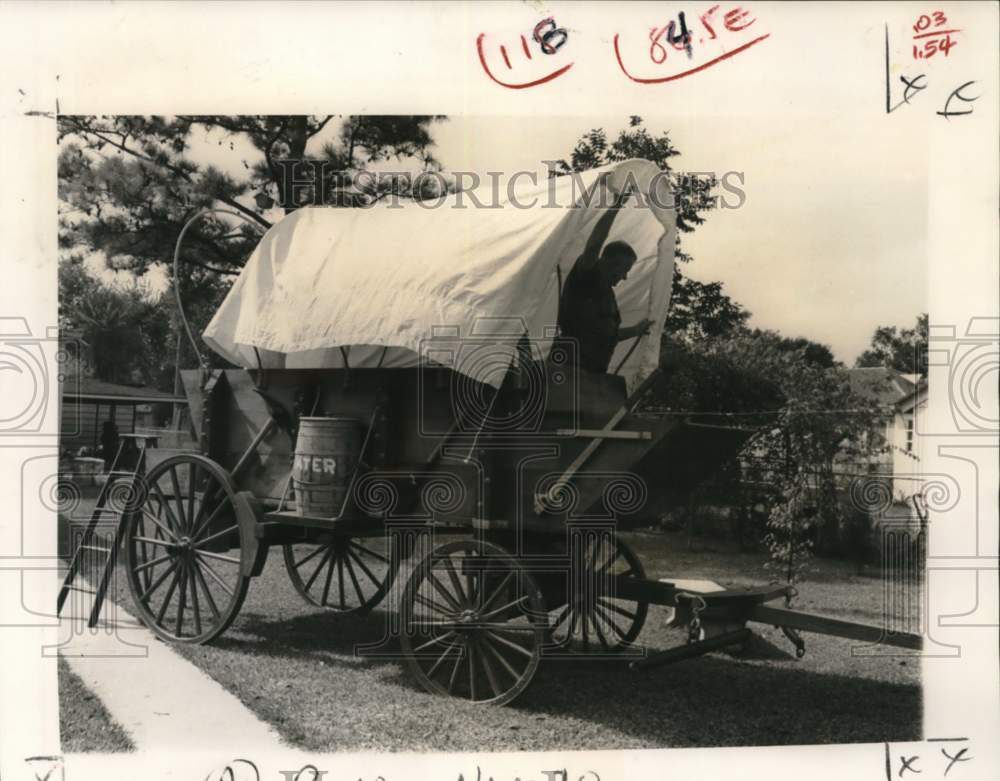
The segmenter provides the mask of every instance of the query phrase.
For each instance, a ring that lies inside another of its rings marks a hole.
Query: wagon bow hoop
[[[236,217],[259,229],[259,225],[251,220],[247,216],[232,210],[216,208],[202,210],[193,215],[183,226],[176,241],[173,257],[173,278],[172,283],[179,319],[186,333],[204,377],[208,375],[208,364],[198,347],[196,340],[185,313],[181,296],[179,268],[180,264],[180,253],[183,241],[188,231],[198,220],[213,214],[224,214]],[[178,334],[178,358],[179,356],[180,333]],[[180,367],[175,367],[176,371]]]

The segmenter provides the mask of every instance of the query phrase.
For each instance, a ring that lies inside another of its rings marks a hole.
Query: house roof
[[[849,368],[848,377],[851,389],[858,394],[886,406],[894,405],[907,398],[913,394],[917,386],[898,371],[885,367]]]
[[[184,398],[146,386],[117,384],[86,377],[68,376],[61,383],[61,392],[64,402],[73,403],[113,402],[123,404],[142,404],[160,402],[187,402]]]
[[[921,396],[927,393],[928,387],[928,383],[926,378],[921,378],[909,394],[898,401],[896,405],[901,411],[905,412],[909,411],[921,402]]]

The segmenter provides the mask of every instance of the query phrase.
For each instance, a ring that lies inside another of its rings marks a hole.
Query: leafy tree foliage
[[[724,293],[722,282],[703,283],[683,275],[675,264],[670,306],[665,323],[665,333],[690,343],[706,339],[724,336],[744,329],[751,313]]]
[[[593,129],[584,134],[574,148],[568,160],[560,160],[553,174],[560,175],[583,171],[635,158],[642,158],[654,163],[662,170],[669,173],[675,199],[678,233],[689,233],[704,222],[704,212],[715,207],[714,190],[718,183],[716,177],[709,175],[694,175],[676,171],[670,162],[681,153],[674,146],[667,131],[655,137],[644,127],[642,118],[634,115],[629,118],[628,127],[620,131],[612,142],[603,128]],[[691,257],[682,251],[678,235],[678,261],[689,262]]]
[[[771,552],[772,563],[791,583],[801,577],[814,540],[831,551],[839,545],[844,519],[840,496],[849,481],[843,475],[866,469],[880,445],[869,435],[880,427],[884,413],[876,401],[852,391],[845,368],[808,357],[816,348],[805,339],[801,346],[793,347],[795,342],[773,332],[757,330],[714,341],[711,353],[755,375],[768,377],[779,386],[785,400],[774,426],[763,427],[743,454],[742,480],[765,487],[771,503],[766,542]]]
[[[756,338],[767,339],[775,350],[782,352],[789,352],[794,354],[800,359],[805,362],[821,368],[833,368],[840,365],[836,360],[829,346],[801,337],[785,337],[775,332],[754,329],[751,335]]]
[[[77,373],[109,382],[169,387],[171,367],[163,365],[162,356],[170,351],[170,320],[161,296],[136,280],[122,285],[108,285],[87,271],[77,257],[59,264],[60,312],[60,329]]]
[[[914,329],[898,329],[894,326],[882,326],[877,328],[872,337],[870,347],[859,355],[855,363],[855,367],[885,367],[894,369],[902,373],[912,373],[927,374],[928,333],[928,314],[922,313],[917,318]]]

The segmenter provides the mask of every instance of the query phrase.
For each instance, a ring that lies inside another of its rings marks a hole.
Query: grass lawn
[[[100,701],[71,670],[66,661],[60,658],[58,664],[61,745],[63,753],[96,752],[118,752],[134,750],[134,746],[126,733],[111,717]]]
[[[922,714],[919,659],[896,656],[852,656],[853,641],[806,634],[807,655],[796,661],[791,644],[773,627],[753,625],[757,636],[741,654],[716,653],[646,672],[632,672],[620,659],[543,661],[531,687],[510,707],[474,706],[458,699],[430,695],[421,690],[397,658],[359,658],[354,646],[381,640],[390,613],[379,609],[366,617],[338,616],[306,605],[290,585],[279,549],[274,549],[262,576],[254,581],[240,615],[230,629],[211,646],[176,645],[176,649],[229,690],[294,745],[313,751],[484,751],[635,748],[919,740]],[[764,554],[723,551],[723,543],[705,543],[700,551],[686,551],[683,535],[625,534],[639,554],[650,577],[710,578],[726,585],[762,584],[769,578],[763,568]],[[879,577],[858,577],[848,562],[817,561],[795,604],[800,609],[873,624],[881,622],[883,586]],[[653,607],[638,642],[658,650],[685,642],[685,631],[665,628],[665,610]],[[121,604],[131,610],[123,578],[115,585]],[[400,589],[408,573],[405,569],[397,583]]]

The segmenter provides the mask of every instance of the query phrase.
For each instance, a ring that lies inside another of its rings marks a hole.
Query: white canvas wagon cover
[[[633,197],[617,217],[607,241],[627,240],[639,258],[627,279],[614,288],[624,327],[649,317],[655,325],[630,354],[620,370],[631,385],[657,365],[661,332],[669,301],[675,249],[675,214],[670,207],[669,185],[659,168],[647,161],[631,160],[608,167],[513,188],[486,186],[471,193],[451,194],[434,206],[409,202],[363,208],[300,208],[276,224],[263,237],[205,331],[205,342],[223,357],[245,368],[326,368],[407,367],[428,359],[498,388],[522,334],[527,333],[538,358],[548,354],[557,321],[559,290],[613,196],[597,197],[601,174],[609,171],[608,184],[617,192],[627,181],[636,184],[643,197]],[[631,340],[619,344],[609,370],[614,371],[629,352]]]

